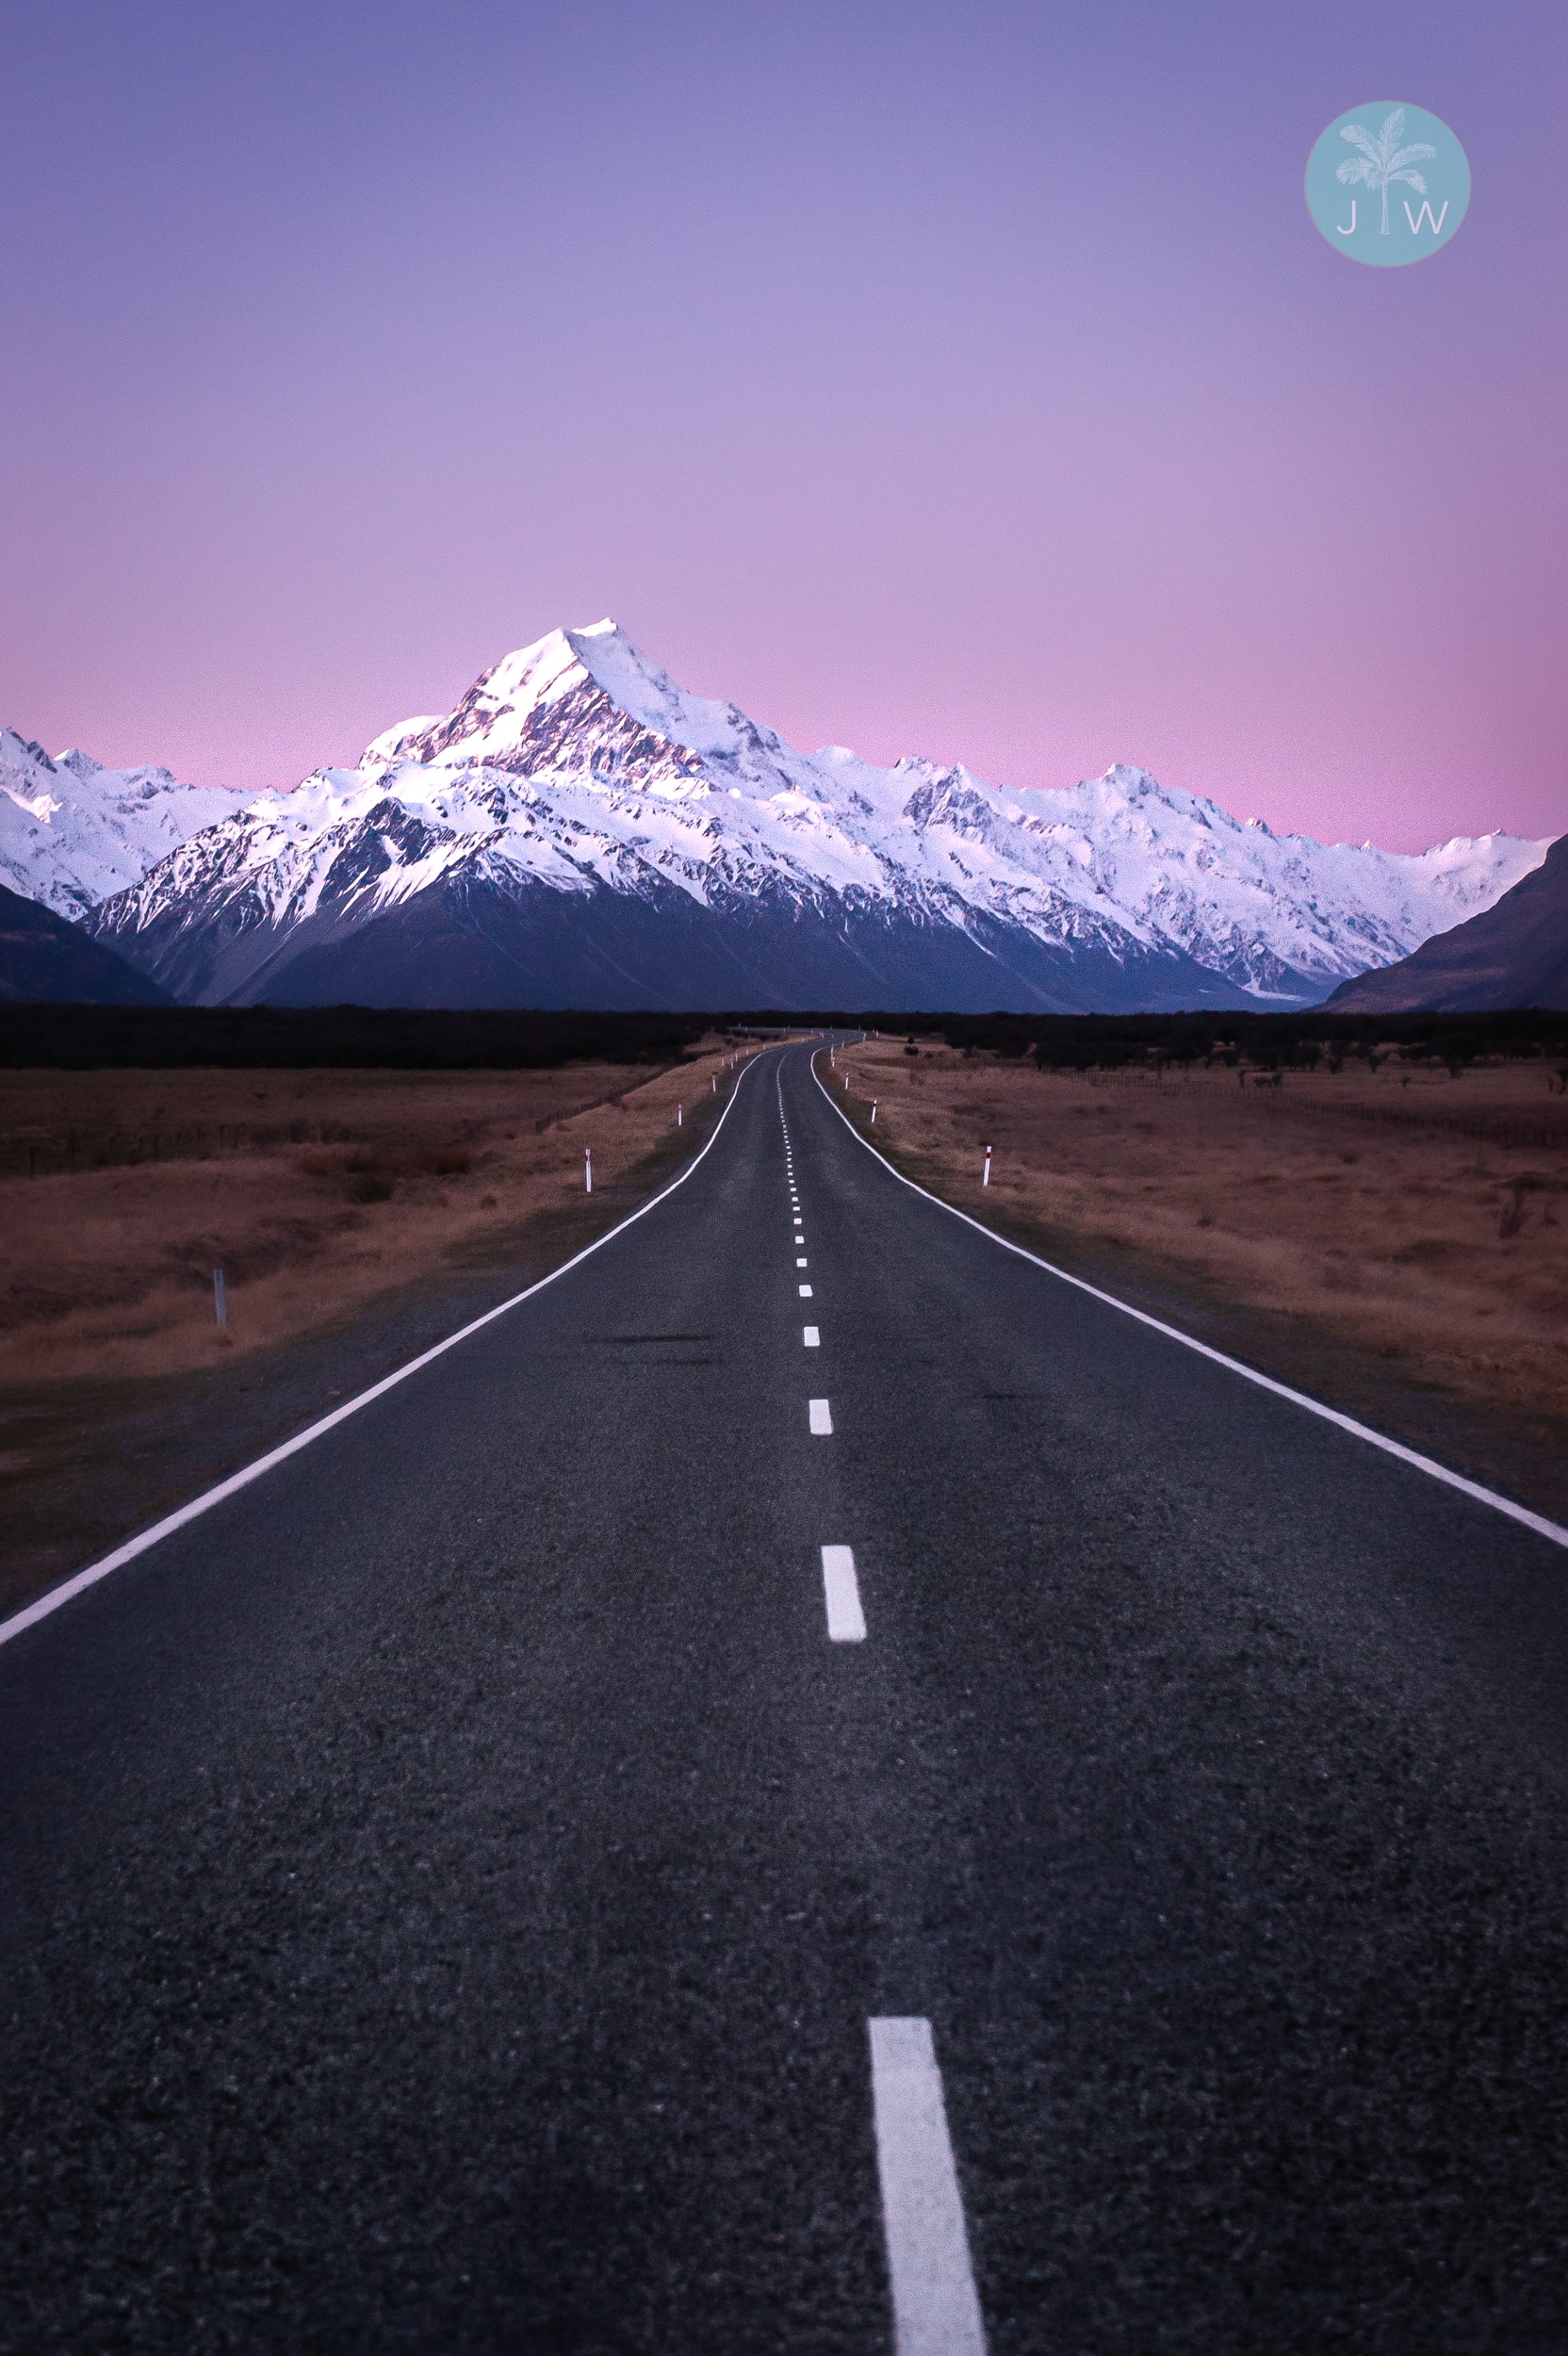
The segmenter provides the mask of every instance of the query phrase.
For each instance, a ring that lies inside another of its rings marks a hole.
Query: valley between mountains
[[[1061,792],[1009,791],[916,757],[881,769],[840,746],[803,755],[729,704],[690,696],[609,621],[550,633],[483,673],[449,713],[405,720],[372,741],[355,769],[322,768],[291,791],[249,797],[180,784],[164,769],[110,770],[0,731],[0,882],[73,920],[172,997],[205,1004],[731,1008],[752,1006],[1073,1012],[1308,1006],[1485,909],[1542,863],[1548,844],[1495,833],[1404,855],[1275,834],[1125,764]]]

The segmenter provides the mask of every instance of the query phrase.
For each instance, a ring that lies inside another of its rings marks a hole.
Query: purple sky
[[[441,710],[510,646],[608,612],[693,691],[728,696],[796,743],[957,759],[1009,785],[1062,785],[1122,758],[1277,826],[1411,848],[1452,833],[1568,827],[1564,717],[1568,335],[1560,224],[1568,161],[1568,13],[1560,0],[1036,5],[794,0],[531,6],[527,0],[8,1],[0,235],[0,719],[43,741],[230,784],[288,783],[413,711]],[[1429,106],[1465,140],[1476,180],[1470,219],[1442,255],[1405,270],[1363,270],[1328,250],[1306,216],[1300,183],[1311,141],[1344,108],[1385,96]]]

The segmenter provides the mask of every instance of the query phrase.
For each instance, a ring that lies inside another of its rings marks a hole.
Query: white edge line
[[[747,1073],[761,1060],[755,1055],[743,1066],[737,1082],[706,1144],[676,1179],[601,1236],[533,1284],[461,1328],[302,1431],[49,1591],[0,1625],[1,1647],[102,1579],[234,1495],[466,1339],[546,1288],[619,1235],[684,1184],[715,1143]]]
[[[1522,1506],[1326,1404],[1282,1383],[1074,1275],[1000,1235],[905,1175],[863,1137],[835,1102],[816,1072],[815,1053],[810,1057],[811,1075],[826,1102],[858,1142],[900,1182],[1010,1253],[1027,1260],[1054,1277],[1279,1397],[1285,1399],[1527,1528],[1554,1544],[1568,1549],[1568,1529]]]

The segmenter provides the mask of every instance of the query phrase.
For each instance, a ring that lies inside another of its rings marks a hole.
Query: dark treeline
[[[714,1023],[714,1017],[701,1014],[369,1009],[348,1006],[314,1008],[227,1008],[36,1005],[0,1007],[0,1068],[139,1068],[542,1069],[580,1060],[664,1064],[679,1059]]]
[[[1460,1068],[1481,1059],[1568,1055],[1568,1013],[1538,1009],[1465,1013],[1411,1012],[1362,1014],[1306,1011],[1257,1014],[1220,1010],[1178,1014],[1039,1017],[1023,1015],[883,1017],[879,1027],[910,1039],[939,1036],[951,1046],[1015,1055],[1029,1054],[1044,1068],[1069,1070],[1180,1067],[1213,1061],[1242,1062],[1266,1070],[1339,1066],[1346,1061],[1377,1057],[1391,1050]]]
[[[1033,1058],[1048,1069],[1179,1068],[1216,1059],[1281,1071],[1377,1056],[1392,1048],[1457,1068],[1499,1056],[1568,1056],[1568,1013],[1527,1009],[1497,1013],[1336,1014],[1326,1012],[1086,1015],[794,1012],[775,1009],[710,1013],[318,1008],[225,1008],[36,1005],[0,1007],[0,1068],[301,1068],[539,1069],[578,1061],[670,1063],[714,1031],[776,1034],[783,1029],[878,1029],[888,1036]]]

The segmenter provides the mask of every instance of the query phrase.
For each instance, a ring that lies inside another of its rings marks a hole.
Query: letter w
[[[1419,215],[1413,215],[1407,200],[1403,205],[1412,233],[1418,235],[1424,222],[1429,222],[1434,235],[1440,235],[1448,206],[1448,200],[1445,200],[1440,213],[1434,217],[1429,201],[1423,201]]]

